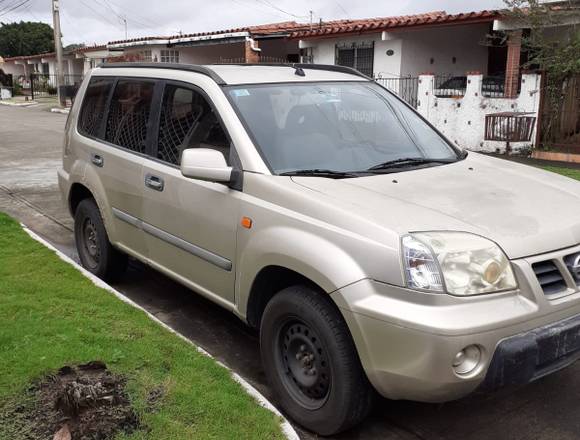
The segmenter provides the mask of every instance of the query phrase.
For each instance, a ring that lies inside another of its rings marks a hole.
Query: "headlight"
[[[493,242],[477,235],[460,232],[427,232],[423,233],[414,233],[403,237],[402,244],[407,286],[410,288],[438,292],[446,291],[450,294],[460,296],[467,296],[516,289],[517,285],[510,262],[501,249]]]

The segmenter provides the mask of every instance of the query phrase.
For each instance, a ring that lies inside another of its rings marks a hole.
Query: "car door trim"
[[[113,207],[113,215],[120,220],[132,225],[155,237],[180,249],[206,261],[224,270],[228,271],[232,271],[232,262],[226,258],[191,243],[165,231],[145,222],[138,218],[118,209]]]

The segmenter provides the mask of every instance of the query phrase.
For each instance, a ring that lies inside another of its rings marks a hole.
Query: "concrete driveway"
[[[580,439],[580,362],[574,366],[515,391],[505,391],[489,396],[478,396],[442,405],[435,405],[381,400],[371,415],[362,426],[339,437],[343,439],[460,439],[464,440],[495,439]],[[0,106],[0,210],[10,214],[50,241],[57,247],[75,258],[72,222],[60,199],[55,175],[61,153],[62,131],[66,119],[64,115],[50,113],[42,107],[16,108]],[[235,317],[163,276],[133,261],[126,278],[113,286],[202,347],[250,381],[259,391],[276,403],[267,386],[260,362],[257,336]],[[304,439],[316,438],[311,434],[298,430]]]

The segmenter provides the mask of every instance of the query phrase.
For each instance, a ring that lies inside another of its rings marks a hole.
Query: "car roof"
[[[109,63],[100,65],[99,68],[114,69],[133,69],[137,68],[148,69],[163,69],[189,71],[200,73],[209,76],[221,85],[257,84],[289,82],[350,81],[370,81],[371,79],[352,68],[342,66],[311,64],[281,64],[277,65],[255,64],[227,64],[205,65],[159,63]]]

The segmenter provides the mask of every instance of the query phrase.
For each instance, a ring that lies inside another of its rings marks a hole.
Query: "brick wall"
[[[514,98],[518,95],[518,91],[520,68],[520,61],[522,37],[522,31],[520,30],[509,32],[507,46],[508,44],[508,49],[506,66],[505,85],[505,96],[508,98]]]

